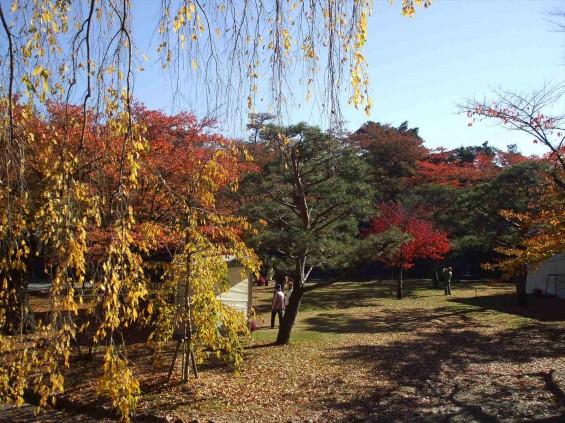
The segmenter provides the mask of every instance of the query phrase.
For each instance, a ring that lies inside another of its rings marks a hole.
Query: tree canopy
[[[256,256],[242,242],[242,236],[251,229],[245,218],[235,216],[234,205],[220,199],[222,191],[236,188],[237,182],[249,166],[244,151],[222,136],[213,134],[213,122],[199,120],[187,113],[171,116],[133,104],[131,126],[138,129],[134,149],[126,155],[123,150],[122,116],[109,120],[89,120],[84,133],[80,108],[47,102],[44,113],[28,105],[16,103],[15,137],[29,140],[28,153],[31,158],[23,176],[7,171],[1,175],[7,186],[0,198],[7,207],[4,211],[6,222],[17,211],[10,202],[19,177],[25,177],[27,193],[25,207],[19,210],[20,226],[3,226],[0,246],[4,255],[0,272],[3,284],[0,299],[2,370],[0,374],[0,394],[4,400],[20,403],[28,385],[38,390],[43,405],[64,388],[64,368],[68,366],[71,344],[82,335],[104,349],[104,372],[99,381],[99,394],[108,395],[126,420],[137,401],[139,386],[125,354],[122,334],[129,327],[149,327],[153,346],[158,350],[171,336],[179,320],[193,322],[189,342],[197,360],[202,360],[204,348],[216,348],[237,371],[241,367],[242,349],[239,335],[247,330],[246,317],[217,302],[216,295],[227,288],[227,272],[223,257],[234,254],[249,270],[257,267]],[[38,330],[48,341],[46,349],[13,350],[15,340],[10,334],[25,331],[22,317],[31,312],[27,303],[27,287],[36,263],[42,264],[52,285],[49,295],[54,305]],[[173,301],[182,285],[185,302]],[[29,373],[36,367],[41,374],[29,382]],[[89,297],[83,296],[87,285],[92,293]],[[216,330],[218,323],[225,329],[220,333]]]
[[[402,123],[398,128],[373,122],[367,122],[353,134],[352,138],[362,151],[364,157],[371,166],[371,174],[381,196],[380,201],[393,201],[399,193],[406,189],[410,177],[415,175],[418,161],[423,159],[427,152],[423,144],[423,140],[418,134],[418,128],[409,129],[407,122]]]
[[[445,234],[435,228],[432,222],[426,218],[424,209],[408,211],[401,203],[385,203],[379,207],[377,216],[372,219],[369,226],[364,232],[364,236],[376,235],[380,236],[387,235],[396,240],[374,252],[374,258],[388,266],[400,270],[397,289],[397,298],[403,299],[402,271],[413,267],[416,259],[441,259],[448,252],[450,247],[449,242]]]
[[[313,267],[344,267],[353,259],[358,241],[358,223],[367,213],[372,202],[373,190],[368,181],[368,168],[356,151],[331,135],[323,132],[318,128],[300,124],[288,127],[266,126],[260,134],[260,142],[257,146],[263,153],[256,155],[263,160],[260,171],[249,175],[242,183],[246,203],[242,212],[251,219],[265,222],[265,226],[250,243],[260,250],[279,259],[279,267],[293,277],[295,283],[293,294],[278,337],[278,343],[288,343],[290,333],[304,290],[304,285]]]

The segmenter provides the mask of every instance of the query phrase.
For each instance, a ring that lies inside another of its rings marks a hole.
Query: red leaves
[[[410,234],[410,239],[398,248],[388,252],[381,259],[388,267],[401,267],[406,269],[412,267],[416,259],[440,259],[450,249],[449,241],[445,235],[434,228],[432,222],[425,220],[422,211],[408,211],[400,203],[389,203],[379,207],[380,215],[372,220],[370,228],[366,232],[366,234],[381,233],[393,228],[399,228],[403,234]]]
[[[426,158],[418,161],[417,173],[409,179],[412,185],[434,184],[437,185],[447,185],[459,187],[472,186],[490,180],[503,170],[505,166],[519,163],[532,159],[525,157],[519,153],[511,153],[500,151],[495,151],[494,154],[486,154],[480,151],[476,151],[474,160],[469,162],[464,162],[457,158],[455,149],[448,151],[441,149],[429,153]]]
[[[140,128],[134,142],[138,143],[139,165],[136,187],[127,192],[128,200],[132,207],[137,226],[134,236],[134,244],[141,245],[150,238],[153,249],[175,248],[175,243],[179,242],[175,233],[175,225],[183,204],[189,198],[193,206],[223,214],[233,213],[235,206],[227,197],[216,194],[235,185],[238,179],[254,167],[246,156],[241,145],[216,133],[215,121],[208,119],[198,120],[194,114],[187,112],[170,115],[158,110],[150,110],[141,104],[134,104],[132,112],[133,124]],[[109,241],[114,217],[110,210],[116,194],[121,188],[120,181],[124,176],[120,164],[123,154],[123,134],[113,128],[117,123],[112,119],[102,120],[93,110],[87,110],[85,121],[82,106],[67,105],[48,102],[43,115],[19,105],[15,111],[16,119],[26,124],[17,126],[27,132],[18,135],[34,137],[28,147],[33,150],[28,155],[31,189],[35,191],[33,198],[41,199],[42,185],[47,176],[42,172],[49,168],[44,162],[51,164],[61,160],[78,160],[76,177],[88,186],[92,197],[98,197],[102,223],[100,227],[90,227],[88,235],[90,246],[89,253],[94,260],[99,260]],[[150,229],[155,237],[146,236]]]

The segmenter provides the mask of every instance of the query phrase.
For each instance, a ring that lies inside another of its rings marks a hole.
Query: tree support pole
[[[169,370],[167,380],[166,382],[169,383],[174,369],[174,365],[176,361],[177,356],[182,342],[182,340],[178,340],[177,343],[174,354]]]

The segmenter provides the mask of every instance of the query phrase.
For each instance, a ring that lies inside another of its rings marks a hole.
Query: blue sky
[[[400,0],[390,6],[388,1],[377,0],[369,25],[369,37],[365,52],[370,67],[371,89],[374,105],[371,118],[349,106],[343,107],[348,129],[355,130],[365,121],[370,120],[398,125],[407,119],[411,127],[419,127],[427,148],[479,145],[488,140],[494,146],[505,149],[508,144],[517,143],[520,151],[529,154],[541,154],[546,152],[543,147],[533,144],[530,138],[485,124],[476,124],[469,128],[467,116],[456,114],[455,103],[466,97],[484,97],[492,86],[515,90],[527,90],[541,85],[544,81],[565,81],[565,34],[552,31],[546,14],[551,10],[564,7],[564,0],[436,0],[428,10],[418,8],[417,15],[410,20],[400,15]],[[159,63],[152,66],[148,61],[144,74],[138,76],[136,87],[138,98],[151,107],[172,111],[170,105],[170,92],[163,81]],[[291,118],[294,122],[305,120],[312,124],[323,124],[315,119],[316,114],[303,110],[295,113]],[[137,16],[149,17],[151,8],[147,2],[139,2],[134,10]],[[557,112],[565,113],[565,99],[557,107]]]
[[[467,116],[456,115],[455,103],[466,97],[483,98],[490,86],[516,90],[525,90],[539,86],[546,80],[565,82],[565,33],[552,32],[546,14],[550,9],[565,8],[565,1],[519,0],[438,0],[427,10],[419,10],[414,18],[406,19],[398,15],[398,8],[389,7],[387,2],[377,2],[371,23],[367,52],[372,78],[372,94],[375,104],[371,120],[399,124],[405,120],[412,126],[417,126],[428,148],[444,147],[452,148],[464,145],[477,145],[487,140],[495,146],[505,149],[508,144],[517,143],[522,152],[530,154],[545,153],[543,147],[534,145],[529,138],[483,124],[476,124],[469,128]],[[361,113],[348,110],[345,114],[351,128],[356,128],[366,119]],[[565,114],[565,98],[555,110]]]
[[[412,127],[419,127],[427,148],[445,147],[449,149],[461,146],[479,145],[486,141],[503,150],[509,144],[516,143],[521,151],[527,154],[542,154],[547,151],[541,146],[533,144],[528,137],[483,123],[478,123],[469,128],[467,116],[456,114],[456,103],[467,97],[482,97],[489,92],[489,87],[500,87],[511,90],[528,90],[542,85],[546,81],[565,83],[565,32],[554,32],[546,14],[553,9],[565,9],[565,0],[435,0],[429,9],[419,8],[411,20],[400,15],[401,0],[395,0],[391,7],[388,0],[375,0],[374,12],[369,22],[369,36],[365,51],[371,79],[371,93],[374,103],[371,117],[346,105],[343,110],[348,130],[355,130],[368,120],[398,125],[405,121]],[[147,53],[150,61],[143,63],[146,71],[136,76],[136,97],[149,107],[172,112],[189,107],[180,102],[172,106],[172,93],[164,77],[160,63],[156,59],[157,37],[153,37],[160,2],[153,0],[136,0],[133,4],[133,12],[136,24],[134,30],[138,46]],[[314,125],[323,125],[316,112],[305,107],[294,112],[287,123],[305,121]],[[228,135],[244,136],[243,130],[223,125]],[[554,108],[553,113],[565,114],[565,98]],[[0,0],[7,5],[9,0]]]

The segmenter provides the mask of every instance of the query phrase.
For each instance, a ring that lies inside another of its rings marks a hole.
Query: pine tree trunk
[[[304,292],[303,285],[297,282],[293,288],[293,292],[290,298],[289,303],[285,311],[277,336],[276,345],[284,345],[289,343],[291,333],[301,302]]]
[[[399,270],[399,277],[397,283],[397,299],[402,299],[403,297],[403,277],[402,266]]]
[[[274,268],[274,278],[275,285],[278,284],[284,289],[285,282],[286,276],[285,272],[277,268]]]

